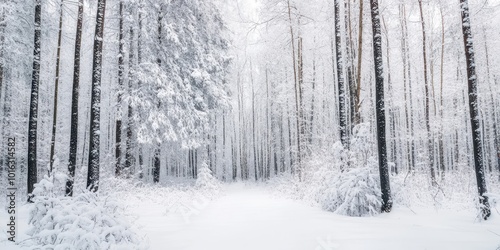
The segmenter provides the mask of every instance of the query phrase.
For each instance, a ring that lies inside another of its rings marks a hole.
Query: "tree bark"
[[[115,156],[116,160],[115,171],[115,176],[121,176],[123,171],[123,166],[121,163],[122,148],[121,147],[122,139],[121,141],[122,127],[122,119],[123,115],[122,104],[122,97],[124,77],[124,31],[123,27],[124,17],[123,11],[124,5],[122,0],[120,0],[119,7],[119,13],[120,17],[119,22],[119,44],[118,67],[118,87],[117,106],[115,136]]]
[[[34,39],[34,52],[33,63],[32,80],[30,104],[29,120],[28,143],[28,173],[27,184],[28,202],[33,197],[32,193],[34,189],[34,185],[37,181],[37,129],[38,107],[38,97],[40,78],[40,64],[41,46],[40,48],[41,40],[41,0],[36,0],[35,5]]]
[[[55,87],[54,91],[53,112],[53,118],[52,131],[51,142],[50,155],[49,177],[53,170],[54,159],[55,149],[55,143],[57,127],[57,118],[58,96],[58,90],[60,75],[60,65],[61,43],[62,33],[63,13],[63,9],[62,0],[61,0],[60,7],[59,27],[58,34],[58,40],[56,60],[56,66]]]
[[[347,130],[347,116],[346,97],[345,84],[343,74],[343,68],[344,62],[342,56],[341,36],[340,23],[340,9],[339,0],[334,0],[335,24],[335,46],[336,60],[337,74],[339,109],[339,117],[340,135],[340,139],[343,146],[347,149],[349,144]]]
[[[440,96],[439,115],[441,119],[440,121],[439,142],[438,146],[439,148],[439,153],[441,170],[441,174],[442,178],[444,177],[446,168],[445,166],[443,138],[443,130],[444,126],[443,121],[444,114],[443,113],[444,106],[443,105],[443,87],[444,65],[444,59],[445,39],[444,16],[441,7],[440,11],[441,19],[441,45],[440,68]]]
[[[71,118],[70,146],[69,158],[68,171],[68,179],[66,185],[66,196],[73,196],[73,187],[75,171],[76,161],[76,157],[78,141],[78,111],[79,91],[80,69],[81,38],[82,38],[83,10],[83,0],[79,0],[78,14],[77,18],[76,35],[75,42],[74,59],[73,82],[72,95]]]
[[[154,152],[154,156],[153,177],[153,181],[157,184],[160,180],[160,169],[161,163],[160,159],[161,153],[161,144],[157,142],[156,148]],[[160,6],[160,10],[158,12],[157,26],[158,38],[157,36],[159,47],[161,47],[162,37],[162,9]],[[158,67],[161,67],[162,62],[160,57],[158,57],[157,60]],[[161,104],[158,100],[158,108],[160,108]],[[142,176],[142,171],[141,174],[141,178]]]
[[[356,91],[354,111],[354,121],[355,125],[361,123],[361,116],[360,112],[361,100],[360,96],[361,94],[361,84],[362,62],[362,57],[363,47],[362,49],[363,39],[363,0],[360,0],[359,14],[358,39],[358,55],[357,68],[356,87]]]
[[[469,12],[468,0],[460,0],[462,23],[461,22],[462,28],[463,38],[467,68],[468,86],[470,120],[473,143],[474,159],[475,170],[480,203],[481,207],[482,217],[486,220],[491,214],[488,198],[485,194],[487,192],[483,162],[482,154],[483,148],[481,137],[481,132],[478,102],[478,87],[475,63],[475,58],[472,33],[470,25],[471,25]]]
[[[5,58],[4,54],[5,44],[4,46],[5,40],[5,11],[3,8],[0,13],[0,100],[2,100],[2,92],[1,92],[4,81],[4,72]]]
[[[350,135],[354,126],[355,122],[355,116],[356,94],[356,86],[354,70],[354,66],[353,53],[354,55],[352,40],[351,12],[350,7],[350,1],[345,1],[344,4],[345,9],[344,20],[345,31],[346,37],[345,41],[346,61],[345,59],[346,70],[347,84],[346,89],[348,89],[349,99],[348,105],[349,105],[348,109],[346,108],[349,117],[348,122],[348,135]],[[347,107],[347,100],[346,105]]]
[[[135,159],[132,153],[132,148],[133,144],[132,139],[133,133],[132,128],[134,124],[133,119],[133,110],[131,102],[129,97],[127,109],[127,119],[126,138],[126,142],[125,165],[124,170],[129,178],[130,177],[131,169],[135,163]],[[132,92],[134,77],[133,73],[134,67],[134,42],[133,44],[134,38],[134,30],[131,24],[129,31],[129,49],[128,54],[129,52],[128,59],[128,93],[130,98]]]
[[[88,164],[87,187],[90,191],[97,192],[99,185],[99,172],[100,142],[100,110],[101,88],[102,62],[103,34],[104,28],[106,0],[98,0],[98,4],[96,18],[96,23],[94,43],[93,54],[93,68],[92,83],[91,106],[90,128],[89,145],[89,159]]]
[[[374,60],[376,83],[376,91],[375,95],[376,101],[376,115],[378,148],[379,166],[381,190],[383,203],[381,208],[383,212],[390,212],[392,208],[392,204],[388,166],[387,160],[386,139],[385,129],[386,123],[384,97],[384,86],[382,48],[381,32],[380,17],[378,5],[378,0],[371,0],[371,12],[373,36]]]

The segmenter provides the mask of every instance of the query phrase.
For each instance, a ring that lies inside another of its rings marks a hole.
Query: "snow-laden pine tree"
[[[137,140],[140,144],[149,145],[154,147],[165,142],[174,141],[179,142],[183,148],[195,148],[200,146],[204,143],[211,119],[214,113],[229,106],[229,95],[226,80],[226,76],[231,59],[228,55],[229,43],[227,36],[225,24],[218,10],[214,4],[208,1],[194,0],[185,1],[170,1],[161,5],[143,1],[136,5],[138,14],[130,19],[136,20],[137,16],[141,16],[138,33],[140,60],[135,69],[128,69],[133,71],[135,82],[128,96],[124,96],[134,109],[133,122]]]

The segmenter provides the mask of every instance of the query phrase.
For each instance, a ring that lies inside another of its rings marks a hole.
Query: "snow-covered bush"
[[[108,197],[103,198],[92,192],[85,191],[73,197],[59,197],[55,195],[53,190],[54,186],[50,178],[43,178],[35,187],[32,207],[30,213],[29,222],[30,227],[28,234],[33,237],[26,244],[36,249],[114,249],[118,247],[122,249],[141,249],[146,248],[141,238],[132,230],[130,225],[127,221],[120,213],[122,212],[117,203]]]
[[[326,150],[321,150],[319,154],[315,153],[306,161],[307,167],[310,171],[307,189],[310,189],[309,193],[314,197],[316,202],[325,210],[334,212],[339,214],[353,216],[371,216],[379,213],[381,206],[381,200],[379,180],[376,161],[371,155],[373,151],[373,137],[370,133],[370,127],[368,123],[364,123],[356,126],[353,130],[353,135],[351,139],[350,150],[346,150],[340,142],[336,142]]]
[[[353,216],[372,216],[379,213],[382,204],[381,199],[379,180],[378,173],[376,170],[376,165],[371,158],[367,166],[350,168],[341,173],[335,173],[327,171],[320,172],[324,175],[322,188],[317,190],[315,196],[318,203],[323,209],[344,215]]]
[[[272,180],[271,185],[275,185],[277,192],[286,196],[302,200],[308,203],[317,205],[325,210],[348,216],[372,216],[380,212],[382,202],[381,197],[378,170],[378,163],[372,155],[374,145],[373,137],[370,133],[370,127],[367,122],[356,126],[353,130],[354,134],[351,139],[350,150],[346,150],[339,141],[318,149],[314,149],[311,154],[304,162],[305,168],[303,181],[298,183],[293,176],[283,176]]]
[[[199,188],[203,188],[211,190],[218,190],[219,186],[219,183],[217,179],[216,181],[216,178],[212,176],[212,172],[209,168],[207,163],[203,162],[201,166],[198,170],[197,180],[195,185]]]
[[[379,213],[382,205],[378,173],[374,173],[377,166],[373,159],[369,159],[369,164],[365,167],[354,168],[350,169],[339,176],[336,186],[337,199],[339,204],[335,211],[335,213],[352,216],[372,216]]]

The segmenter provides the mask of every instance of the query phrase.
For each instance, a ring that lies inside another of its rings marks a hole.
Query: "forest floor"
[[[309,206],[301,202],[277,196],[270,185],[246,183],[223,184],[219,195],[207,198],[196,192],[186,192],[175,195],[161,193],[162,189],[134,188],[133,193],[129,190],[120,195],[128,217],[132,220],[136,230],[150,249],[198,250],[202,249],[233,250],[257,249],[296,250],[367,249],[458,249],[491,250],[500,249],[500,214],[495,210],[490,220],[481,222],[476,220],[473,211],[465,211],[461,212],[430,209],[411,209],[403,207],[395,207],[391,213],[370,217],[349,217],[339,215]],[[0,222],[3,229],[0,234],[0,249],[22,249],[6,240],[6,222],[7,214],[3,208],[0,212]],[[28,211],[27,204],[19,208],[18,237],[19,241],[28,238],[26,234]],[[153,190],[157,195],[152,195]],[[140,189],[146,190],[140,193]]]
[[[488,222],[477,222],[470,211],[462,213],[430,210],[414,211],[407,208],[395,208],[393,212],[375,217],[356,218],[338,215],[305,205],[298,201],[277,197],[265,186],[258,186],[251,184],[231,184],[224,186],[223,196],[211,202],[197,204],[193,210],[186,209],[174,216],[164,216],[164,209],[158,207],[151,209],[143,208],[138,222],[144,225],[143,232],[149,236],[151,249],[236,249],[243,250],[248,249],[319,250],[342,249],[500,249],[500,219],[497,212]]]

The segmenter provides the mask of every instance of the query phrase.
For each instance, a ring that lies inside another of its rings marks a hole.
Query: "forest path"
[[[268,249],[279,250],[291,250],[370,249],[495,249],[500,245],[500,236],[494,234],[500,232],[500,219],[479,223],[475,222],[470,213],[458,214],[454,213],[430,211],[414,214],[410,210],[400,209],[390,214],[383,214],[376,217],[360,218],[341,216],[302,204],[300,202],[272,196],[269,190],[262,186],[239,184],[225,185],[225,195],[218,199],[209,203],[201,202],[194,203],[190,206],[191,210],[186,209],[174,216],[154,216],[142,215],[138,222],[144,225],[143,232],[148,235],[152,249],[241,250],[264,250]]]

